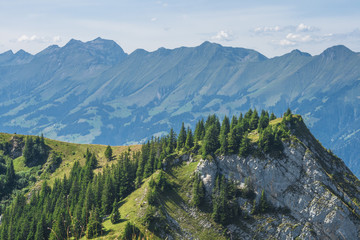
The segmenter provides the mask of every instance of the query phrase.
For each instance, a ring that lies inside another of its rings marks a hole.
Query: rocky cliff
[[[229,180],[233,181],[239,189],[249,188],[256,193],[255,201],[240,197],[236,198],[244,214],[250,216],[251,220],[245,220],[238,224],[231,224],[227,226],[232,238],[248,239],[252,238],[261,239],[267,239],[271,238],[282,239],[360,239],[360,210],[359,206],[360,192],[359,180],[354,176],[341,160],[325,149],[321,145],[311,134],[301,121],[292,130],[290,141],[283,141],[284,150],[282,155],[271,155],[253,154],[245,158],[236,155],[224,156],[218,156],[211,160],[203,159],[198,164],[197,169],[204,183],[209,200],[217,177],[219,173]],[[254,203],[258,201],[263,190],[272,210],[265,214],[251,216]]]

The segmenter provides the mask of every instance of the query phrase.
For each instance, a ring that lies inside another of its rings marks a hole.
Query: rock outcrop
[[[242,221],[241,225],[232,224],[227,227],[233,238],[254,238],[267,239],[271,237],[278,239],[292,239],[296,238],[305,239],[360,239],[360,210],[359,206],[360,192],[360,182],[345,165],[342,161],[320,145],[307,129],[305,125],[301,125],[302,131],[290,140],[283,143],[284,149],[283,154],[277,156],[253,154],[245,158],[234,155],[216,157],[212,160],[200,160],[197,169],[204,183],[208,196],[210,196],[214,185],[216,176],[220,174],[235,182],[238,188],[243,188],[245,184],[249,185],[256,194],[257,202],[263,190],[273,209],[270,213],[254,216],[255,221]],[[238,196],[238,202],[244,214],[250,214],[253,202]]]

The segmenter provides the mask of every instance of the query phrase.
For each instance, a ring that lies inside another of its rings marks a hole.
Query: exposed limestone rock
[[[290,213],[286,214],[274,211],[273,213],[265,214],[253,224],[244,221],[244,226],[240,227],[233,224],[228,226],[231,235],[241,236],[245,238],[256,238],[265,239],[272,237],[279,239],[293,239],[297,237],[301,239],[360,239],[360,208],[351,200],[355,197],[359,200],[359,185],[352,182],[352,174],[342,161],[324,150],[317,142],[307,139],[306,145],[297,139],[284,143],[284,153],[282,157],[274,157],[267,155],[263,157],[254,157],[254,155],[244,158],[234,155],[217,157],[213,160],[200,160],[197,169],[204,183],[207,193],[211,194],[217,174],[222,174],[228,179],[234,180],[240,189],[244,185],[247,177],[259,200],[262,189],[264,190],[267,198],[276,209],[289,209]],[[245,199],[239,198],[239,204],[245,212],[249,213],[251,204]]]
[[[22,138],[15,136],[13,136],[10,141],[10,144],[11,148],[9,154],[12,159],[18,158],[18,157],[22,156],[22,152],[25,144]]]

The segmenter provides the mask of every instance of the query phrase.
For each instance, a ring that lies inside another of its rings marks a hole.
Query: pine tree
[[[23,153],[24,159],[25,157],[25,164],[28,165],[32,162],[34,158],[33,153],[34,144],[33,141],[32,137],[29,137],[29,135],[26,139],[24,148]]]
[[[194,178],[193,185],[192,205],[196,207],[199,207],[202,203],[204,199],[205,193],[204,189],[204,185],[199,175],[200,174],[196,174]]]
[[[284,115],[284,117],[291,115],[292,113],[290,109],[291,108],[288,108]]]
[[[7,192],[9,192],[14,188],[15,180],[16,182],[16,177],[12,159],[10,159],[8,165],[5,177],[5,183]]]
[[[187,131],[187,135],[185,145],[186,149],[191,149],[194,145],[194,140],[192,132],[190,128],[188,128]]]
[[[39,222],[37,223],[35,236],[34,239],[37,240],[43,240],[47,239],[47,235],[46,232],[47,234],[46,226],[44,218],[44,216],[42,215]]]
[[[121,216],[119,211],[117,207],[116,201],[114,201],[113,205],[112,214],[111,212],[111,217],[110,219],[112,224],[115,224],[120,222]]]
[[[246,132],[243,136],[243,137],[240,144],[239,155],[243,157],[247,157],[250,152],[250,140],[247,135],[247,134]]]
[[[259,132],[266,128],[269,124],[269,117],[268,112],[266,112],[263,110],[262,110],[258,125],[258,130]]]
[[[204,140],[202,152],[203,157],[206,158],[207,155],[210,154],[214,153],[219,147],[219,141],[218,137],[219,137],[218,133],[217,128],[214,123],[214,125],[212,125],[206,130],[206,134],[204,138]]]
[[[173,153],[177,145],[176,135],[172,127],[170,130],[167,146],[167,151],[169,154]]]
[[[226,115],[223,120],[220,132],[219,140],[220,142],[220,153],[223,154],[227,154],[228,152],[228,135],[230,131],[230,126],[229,119]]]
[[[112,155],[113,153],[111,146],[108,145],[104,153],[105,156],[108,161],[111,161],[113,157]]]
[[[184,124],[184,122],[182,122],[182,124],[179,134],[177,141],[177,149],[180,150],[185,146],[186,138],[186,132]]]
[[[270,121],[277,119],[276,118],[275,114],[272,112],[270,116]]]
[[[202,118],[196,125],[195,131],[194,135],[196,143],[197,141],[201,141],[204,138],[205,134],[205,130],[204,121]]]
[[[252,130],[257,129],[259,120],[259,118],[257,110],[255,109],[252,114],[251,117],[249,124],[250,130]]]
[[[112,179],[109,173],[103,175],[106,179],[105,178],[105,183],[103,188],[101,200],[102,202],[101,207],[102,205],[102,213],[103,215],[107,215],[111,213],[112,207],[112,203],[114,202],[113,191],[114,191],[112,183]],[[106,172],[108,172],[107,170]]]
[[[232,129],[238,124],[238,120],[236,116],[234,115],[233,115],[231,120],[230,129]]]
[[[101,222],[102,222],[101,218],[96,207],[91,211],[90,215],[89,222],[87,226],[87,230],[86,237],[90,239],[93,238],[98,237],[102,235],[102,229],[103,227]]]

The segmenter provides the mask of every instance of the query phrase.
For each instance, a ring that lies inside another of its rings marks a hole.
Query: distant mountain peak
[[[8,50],[8,51],[1,53],[0,55],[5,56],[10,56],[14,55],[13,51],[12,50]]]
[[[64,47],[76,46],[77,45],[83,44],[83,42],[79,40],[73,39],[71,39]]]
[[[355,54],[355,53],[345,46],[343,45],[338,45],[331,47],[327,49],[322,53],[321,54],[322,56],[329,57],[342,56],[346,56],[350,55]]]
[[[311,57],[311,54],[304,52],[301,51],[297,49],[295,49],[289,53],[292,55],[305,56]]]
[[[14,54],[17,56],[30,56],[33,55],[27,52],[22,49],[21,49]]]

